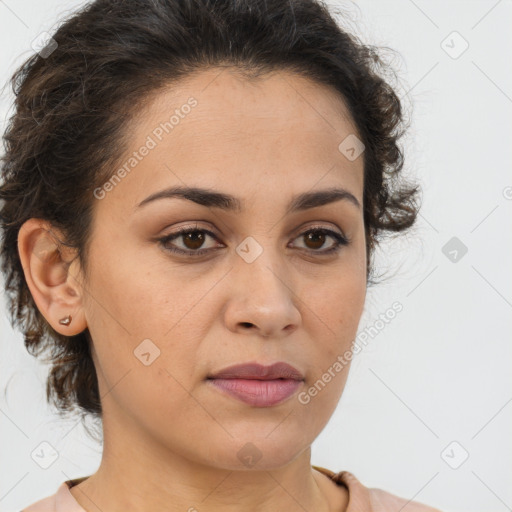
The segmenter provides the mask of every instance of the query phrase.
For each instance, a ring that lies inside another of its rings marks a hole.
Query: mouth
[[[257,363],[248,363],[229,367],[207,377],[207,381],[216,389],[229,396],[256,407],[270,407],[281,403],[292,396],[303,385],[304,377],[298,369],[284,362],[279,362],[269,366],[265,366]]]

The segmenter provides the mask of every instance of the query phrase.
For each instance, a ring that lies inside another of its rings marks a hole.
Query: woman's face
[[[355,338],[366,295],[366,255],[362,205],[363,189],[363,157],[350,149],[356,130],[336,92],[290,73],[280,72],[255,83],[245,81],[227,69],[210,69],[156,95],[129,130],[130,148],[114,179],[96,191],[88,279],[83,288],[83,311],[92,339],[104,414],[105,436],[133,445],[158,447],[199,463],[229,469],[243,469],[251,459],[267,469],[288,463],[309,447],[331,417],[343,390],[349,369],[336,364]],[[231,365],[252,362],[268,365],[282,361],[296,367],[305,379],[296,384],[292,395],[272,405],[250,404],[224,392],[207,377]],[[174,187],[194,187],[235,198],[201,204],[183,197],[163,197],[140,204],[150,196]],[[343,188],[357,199],[338,198],[330,201],[301,201],[298,208],[290,208],[297,196]],[[329,253],[339,242],[329,232],[311,232],[312,228],[329,230],[351,241]],[[193,232],[162,243],[157,241],[186,227]],[[171,252],[171,248],[192,252],[200,255]]]

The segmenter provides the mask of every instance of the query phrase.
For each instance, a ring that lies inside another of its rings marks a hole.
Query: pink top
[[[349,495],[349,500],[346,512],[441,512],[439,510],[420,503],[402,498],[377,488],[366,488],[352,473],[345,471],[335,473],[327,469],[312,465],[315,469],[329,476],[334,482],[347,488]],[[86,512],[74,498],[69,489],[85,480],[88,476],[65,481],[60,484],[56,493],[40,500],[25,508],[20,512]]]

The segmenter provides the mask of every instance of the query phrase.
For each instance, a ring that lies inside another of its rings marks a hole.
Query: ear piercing
[[[67,316],[59,320],[59,323],[63,325],[69,325],[71,323],[71,319],[72,319],[71,315],[67,315]]]

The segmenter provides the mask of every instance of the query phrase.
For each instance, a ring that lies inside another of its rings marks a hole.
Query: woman
[[[97,0],[71,17],[15,74],[16,109],[5,135],[7,149],[2,168],[2,261],[13,324],[22,329],[27,348],[34,354],[50,351],[49,399],[63,412],[75,409],[102,420],[104,441],[101,465],[95,474],[63,482],[56,493],[26,507],[24,511],[276,511],[435,511],[430,507],[366,486],[347,470],[338,472],[310,465],[311,446],[336,408],[347,379],[353,345],[372,274],[372,254],[380,234],[407,230],[416,219],[418,188],[397,182],[404,159],[397,143],[402,131],[401,103],[392,88],[377,72],[382,63],[376,52],[339,28],[324,5],[316,1]]]

